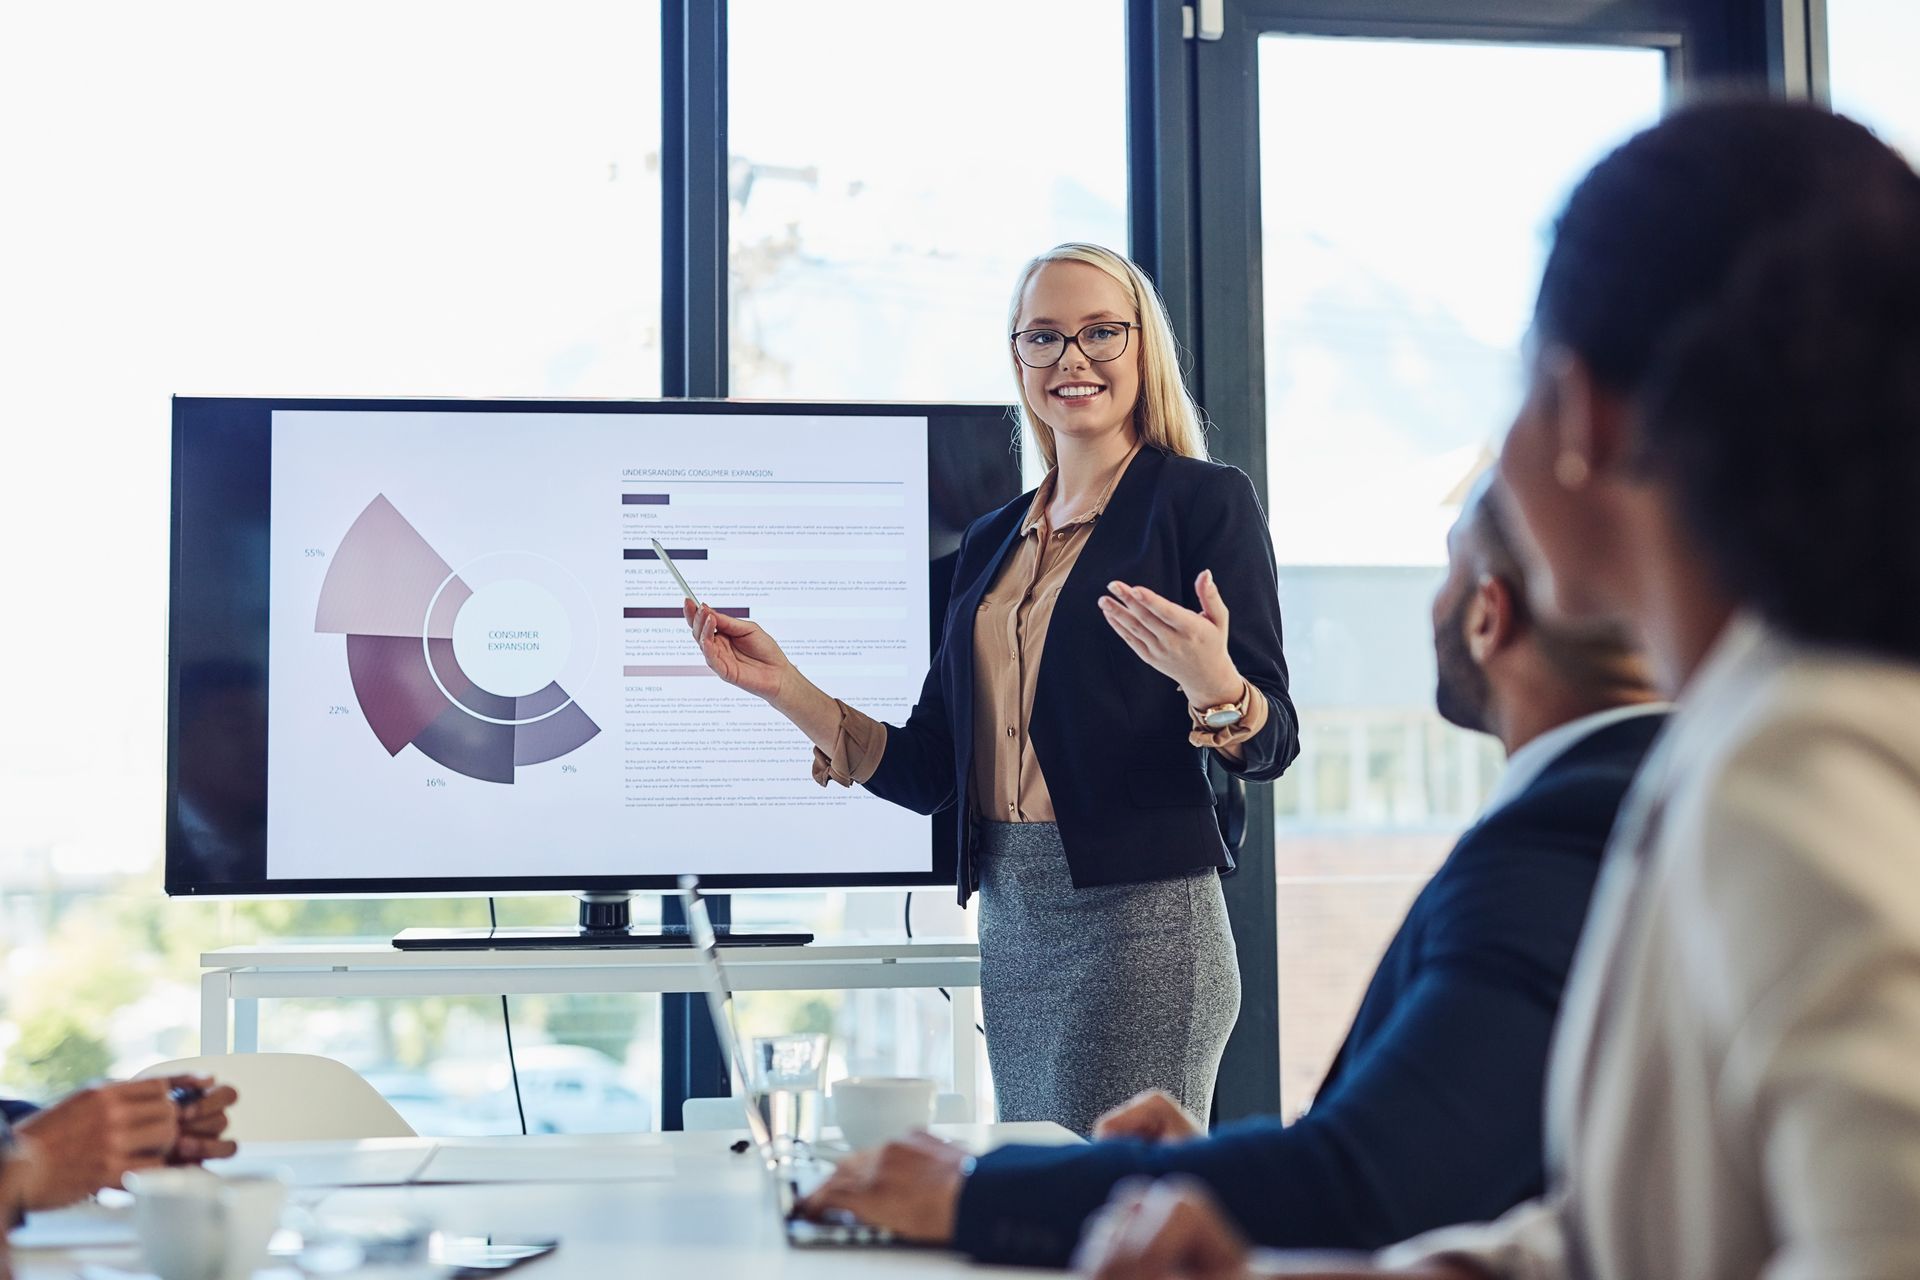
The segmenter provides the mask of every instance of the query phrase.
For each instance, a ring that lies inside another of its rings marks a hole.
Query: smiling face
[[[1125,352],[1115,360],[1091,361],[1078,342],[1066,342],[1057,364],[1038,369],[1015,361],[1027,402],[1058,439],[1092,444],[1118,432],[1131,439],[1134,410],[1140,395],[1142,345],[1138,331],[1129,331]],[[1103,321],[1132,326],[1140,321],[1126,287],[1102,270],[1082,261],[1056,261],[1043,264],[1028,281],[1019,310],[1015,330],[1050,329],[1071,336]]]

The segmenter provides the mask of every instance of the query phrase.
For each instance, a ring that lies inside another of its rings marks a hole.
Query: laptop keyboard
[[[902,1241],[892,1231],[866,1224],[847,1212],[835,1211],[820,1221],[789,1216],[785,1225],[789,1242],[796,1247],[866,1247],[899,1245]],[[784,1171],[790,1192],[789,1204],[796,1204],[829,1177],[833,1167],[820,1160],[802,1159],[785,1162]]]
[[[859,1247],[892,1246],[901,1242],[893,1232],[868,1225],[848,1217],[843,1220],[820,1222],[798,1219],[788,1220],[787,1231],[789,1242],[796,1247]]]

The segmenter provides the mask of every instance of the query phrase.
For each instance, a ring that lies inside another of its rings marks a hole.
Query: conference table
[[[745,1131],[248,1144],[231,1166],[235,1171],[274,1167],[292,1183],[291,1201],[324,1223],[405,1214],[446,1233],[559,1239],[560,1248],[512,1273],[535,1280],[646,1274],[685,1275],[708,1280],[790,1278],[1028,1275],[1033,1272],[973,1266],[955,1254],[919,1249],[871,1248],[794,1249],[786,1243],[764,1167],[754,1153],[732,1151]],[[74,1276],[103,1280],[143,1275],[127,1205],[102,1205],[34,1217],[14,1236],[13,1271],[24,1280]],[[1066,1144],[1079,1140],[1057,1124],[937,1125],[933,1131],[979,1153],[1007,1143]],[[258,1278],[298,1276],[292,1267],[277,1263]],[[371,1179],[398,1185],[338,1185]]]

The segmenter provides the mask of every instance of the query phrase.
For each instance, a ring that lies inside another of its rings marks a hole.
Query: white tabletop
[[[552,1255],[515,1271],[531,1280],[638,1274],[686,1275],[709,1280],[765,1276],[826,1280],[831,1277],[1033,1274],[972,1267],[957,1256],[933,1251],[890,1249],[793,1249],[787,1245],[763,1167],[751,1153],[735,1154],[730,1148],[744,1131],[544,1138],[386,1140],[417,1143],[423,1158],[435,1148],[512,1150],[515,1145],[538,1141],[544,1166],[566,1147],[580,1151],[582,1164],[606,1172],[624,1148],[635,1157],[632,1180],[296,1189],[295,1199],[323,1215],[357,1216],[399,1212],[420,1216],[446,1232],[558,1238],[562,1246]],[[73,1250],[18,1250],[13,1257],[15,1274],[25,1280],[70,1276],[86,1262],[138,1272],[137,1251],[128,1245]],[[977,1152],[1010,1142],[1054,1145],[1079,1141],[1056,1124],[936,1126],[935,1132]],[[253,1160],[272,1160],[276,1143],[254,1143],[243,1154]],[[301,1143],[298,1154],[309,1157],[318,1144]],[[339,1143],[343,1158],[361,1144]]]
[[[201,954],[202,969],[301,968],[461,968],[622,967],[693,964],[697,959],[686,947],[600,949],[572,947],[488,950],[399,950],[386,940],[364,940],[231,946]],[[825,935],[801,947],[725,947],[727,965],[784,965],[854,961],[978,959],[978,942],[963,937],[907,937],[903,934]]]

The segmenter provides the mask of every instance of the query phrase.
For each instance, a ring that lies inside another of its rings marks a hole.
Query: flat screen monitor
[[[1013,415],[1002,405],[246,399],[174,399],[166,891],[181,895],[668,890],[686,873],[717,889],[933,885],[952,880],[951,814],[931,821],[856,789],[814,783],[806,739],[761,701],[711,675],[681,616],[682,593],[653,546],[657,541],[705,604],[763,626],[818,686],[877,717],[899,722],[915,702],[939,633],[961,530],[1021,491]]]

